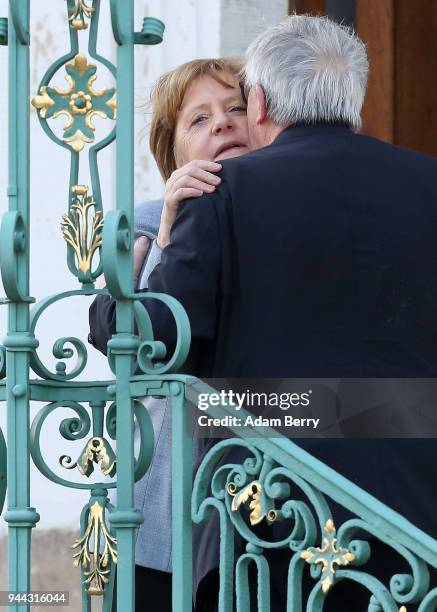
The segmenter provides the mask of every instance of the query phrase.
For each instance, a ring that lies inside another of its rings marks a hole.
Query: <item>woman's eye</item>
[[[208,119],[208,116],[204,115],[199,115],[193,119],[190,125],[193,126],[202,122]]]
[[[235,106],[230,109],[231,112],[242,112],[246,113],[247,111],[247,107],[245,106]]]

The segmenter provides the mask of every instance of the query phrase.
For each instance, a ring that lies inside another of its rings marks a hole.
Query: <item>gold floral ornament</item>
[[[250,498],[251,500],[249,507],[251,511],[249,518],[251,525],[256,525],[262,521],[265,516],[268,522],[274,522],[277,517],[276,512],[273,508],[273,504],[268,502],[264,494],[262,484],[257,481],[253,481],[246,486],[242,490],[238,492],[235,483],[231,482],[227,484],[227,491],[233,498],[231,506],[231,511],[238,511],[241,505],[245,504]]]
[[[87,114],[92,108],[91,96],[89,94],[85,94],[81,90],[77,93],[72,94],[70,100],[69,105],[73,112],[77,114]]]
[[[310,547],[301,553],[301,557],[310,564],[322,564],[322,589],[324,593],[327,593],[333,584],[336,570],[335,566],[346,566],[355,560],[355,555],[347,550],[337,547],[336,531],[332,519],[330,519],[325,523],[322,547]]]
[[[117,563],[117,539],[111,535],[107,529],[104,517],[104,508],[96,500],[89,510],[88,525],[86,530],[82,538],[75,541],[72,546],[72,549],[79,548],[78,552],[73,555],[75,568],[81,565],[86,577],[87,591],[89,595],[103,595],[105,586],[109,581],[108,575],[110,572],[110,562]],[[103,543],[103,551],[100,555],[101,543]],[[93,551],[90,550],[90,541],[92,541]]]
[[[94,207],[95,203],[92,196],[88,196],[88,187],[84,185],[77,185],[72,188],[75,198],[69,213],[63,215],[61,225],[62,233],[65,240],[72,248],[76,256],[78,269],[85,274],[90,272],[93,256],[102,243],[102,239],[103,217],[100,211],[93,216],[89,216],[90,209]]]
[[[88,24],[86,23],[85,18],[91,19],[95,9],[86,5],[86,0],[77,0],[74,8],[69,11],[69,19],[70,27],[76,30],[83,30],[88,28]]]
[[[115,88],[109,88],[105,87],[101,90],[95,90],[92,85],[96,79],[96,66],[88,63],[86,55],[79,54],[74,57],[74,62],[64,65],[67,73],[65,77],[68,84],[68,90],[63,90],[57,87],[42,86],[38,95],[33,98],[31,103],[39,112],[39,116],[43,119],[56,118],[62,115],[66,116],[67,120],[63,128],[64,132],[63,141],[69,144],[75,152],[79,152],[83,149],[86,143],[92,143],[95,138],[95,127],[92,121],[94,116],[116,120],[117,105]]]

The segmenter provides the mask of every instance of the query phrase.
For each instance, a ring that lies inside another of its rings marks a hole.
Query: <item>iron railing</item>
[[[150,396],[172,397],[173,610],[187,612],[192,609],[192,522],[207,521],[213,512],[218,513],[220,536],[220,612],[231,612],[235,592],[238,611],[245,612],[249,609],[248,567],[255,563],[258,583],[258,610],[269,611],[269,567],[264,554],[267,549],[282,548],[288,550],[287,612],[322,611],[325,598],[340,580],[353,580],[368,589],[370,612],[437,611],[437,585],[430,584],[430,568],[437,568],[437,541],[289,440],[267,429],[255,438],[237,428],[235,438],[219,442],[209,450],[192,482],[192,440],[187,424],[186,399],[196,404],[199,393],[211,391],[204,382],[175,373],[181,368],[190,348],[190,325],[184,310],[171,296],[132,292],[133,146],[134,44],[156,44],[162,39],[163,23],[148,18],[141,32],[134,32],[133,0],[110,0],[113,33],[117,48],[116,66],[96,52],[100,1],[66,0],[70,30],[70,51],[48,68],[32,101],[45,134],[71,155],[67,211],[60,224],[67,244],[68,267],[79,283],[79,288],[56,294],[30,306],[35,300],[29,296],[29,0],[10,0],[9,20],[0,20],[0,42],[9,46],[9,210],[3,217],[0,239],[1,271],[9,315],[8,332],[0,351],[0,400],[7,402],[7,454],[8,474],[7,507],[4,517],[9,527],[9,591],[30,591],[30,537],[39,517],[32,505],[29,478],[30,458],[47,478],[63,487],[89,490],[90,497],[80,516],[81,535],[75,544],[75,562],[82,574],[83,610],[90,610],[91,596],[101,596],[103,610],[111,610],[115,569],[117,564],[117,604],[122,611],[134,609],[134,535],[142,518],[133,503],[134,482],[146,472],[153,452],[153,430],[150,419],[139,398]],[[116,378],[109,381],[78,381],[87,364],[87,348],[80,339],[67,335],[54,342],[55,371],[45,365],[39,355],[36,328],[40,316],[56,303],[72,296],[88,296],[109,292],[116,300],[117,331],[108,345],[109,363]],[[59,476],[46,462],[39,438],[45,419],[64,406],[76,414],[62,421],[58,431],[66,441],[84,440],[84,448],[74,461],[68,454],[59,458],[63,468],[76,469],[83,478],[79,483]],[[161,299],[173,312],[179,336],[174,354],[165,362],[165,347],[154,339],[150,320],[139,300]],[[366,532],[387,545],[408,564],[410,571],[394,575],[387,585],[365,570],[372,546],[356,532]],[[116,210],[103,214],[97,154],[117,137],[116,179]],[[252,530],[253,524],[283,521],[290,529],[282,541],[265,540]],[[116,87],[96,91],[93,86],[97,65],[105,65],[116,81]],[[116,120],[116,125],[105,138],[95,143],[93,115]],[[224,454],[235,446],[246,449],[248,457],[241,463],[216,466]],[[356,517],[336,526],[329,499],[348,509]],[[307,564],[315,582],[307,602],[303,602],[300,584]],[[0,506],[6,485],[4,440],[0,435]],[[87,149],[92,189],[82,183],[81,157]],[[67,117],[62,138],[53,133],[49,119]],[[87,55],[79,47],[78,31],[89,29]],[[233,415],[230,405],[211,407],[211,416]],[[245,542],[245,551],[234,559],[234,533]],[[30,424],[29,402],[45,404]],[[140,453],[134,458],[134,423],[140,431]],[[95,289],[95,279],[104,271],[108,289]],[[85,480],[97,468],[105,475],[99,483]],[[67,74],[68,89],[55,85],[60,73]],[[108,500],[108,489],[117,487],[117,507]],[[117,440],[116,455],[109,440]],[[11,611],[23,607],[13,602]]]

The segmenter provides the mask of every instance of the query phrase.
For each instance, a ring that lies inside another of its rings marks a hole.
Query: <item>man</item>
[[[345,28],[325,18],[294,15],[262,34],[249,48],[244,73],[251,147],[257,151],[223,163],[222,182],[216,192],[182,204],[173,228],[170,245],[162,252],[162,261],[149,280],[149,290],[173,294],[186,308],[192,326],[193,342],[188,364],[192,373],[202,376],[227,377],[433,377],[437,369],[437,184],[437,161],[420,153],[405,150],[356,133],[365,92],[368,68],[364,45]],[[424,475],[423,465],[435,463],[434,441],[394,440],[309,440],[302,446],[436,537],[437,528],[430,482],[436,476]],[[172,328],[163,309],[147,304],[157,337],[172,345]],[[341,609],[329,596],[327,609],[360,610],[343,601]],[[203,574],[214,565],[202,561]],[[408,494],[409,483],[414,483],[416,495]],[[275,599],[272,610],[284,609]],[[202,604],[204,609],[214,610],[212,605]]]

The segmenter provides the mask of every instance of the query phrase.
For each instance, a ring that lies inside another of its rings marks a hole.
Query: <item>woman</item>
[[[152,93],[153,113],[150,136],[150,147],[162,176],[166,183],[164,201],[157,240],[157,244],[162,250],[169,242],[169,235],[179,204],[183,199],[200,196],[205,192],[212,192],[220,182],[220,178],[213,173],[221,170],[220,160],[238,156],[248,151],[248,140],[246,114],[246,105],[242,98],[237,79],[241,65],[232,59],[220,60],[194,60],[183,65],[161,77]],[[145,203],[137,207],[135,223],[136,236],[143,235],[153,238],[156,227],[157,212],[161,207],[160,201]]]
[[[228,59],[193,60],[162,76],[151,95],[154,108],[150,136],[150,147],[166,184],[163,206],[160,202],[146,203],[136,208],[135,236],[144,236],[135,242],[135,273],[139,279],[138,288],[146,287],[149,274],[160,259],[161,250],[169,244],[171,228],[181,201],[214,191],[221,181],[217,173],[221,168],[219,161],[249,152],[246,109],[239,86],[238,74],[241,67],[238,62]],[[154,596],[159,597],[160,609],[171,611],[171,476],[170,449],[171,431],[170,400],[156,400],[147,401],[147,408],[152,419],[155,433],[155,451],[151,466],[146,474],[135,486],[135,506],[144,514],[144,521],[137,533],[136,552],[136,609],[143,609]],[[115,318],[114,302],[108,296],[98,296],[90,308],[90,341],[105,354],[112,326],[107,324]],[[140,273],[143,258],[150,239],[156,235],[144,271]],[[160,225],[156,228],[156,219],[160,214]]]

